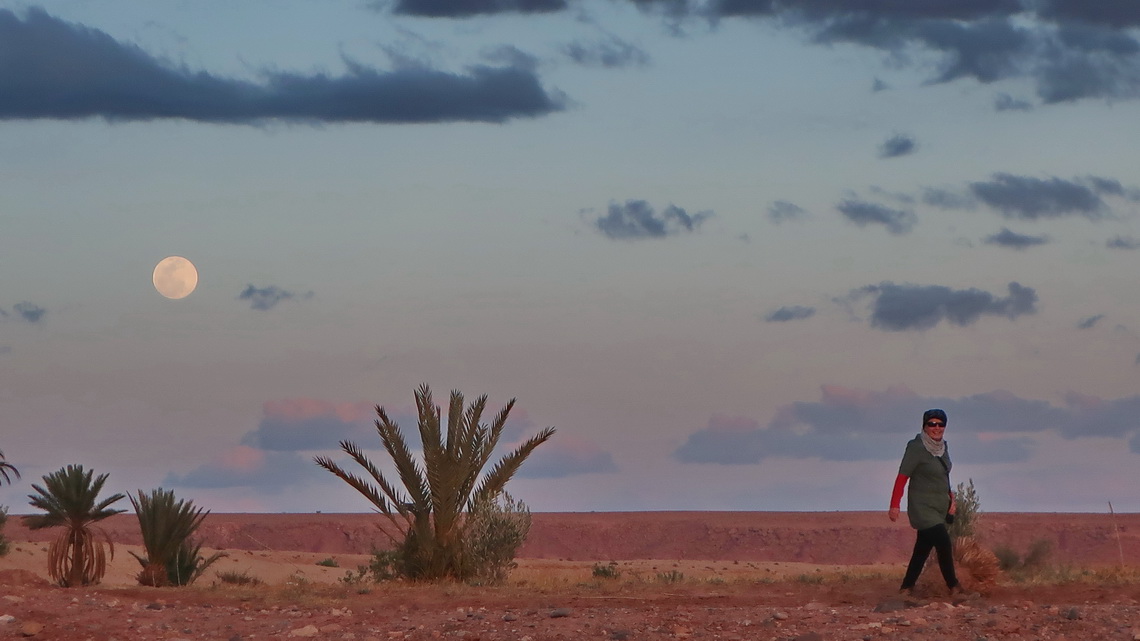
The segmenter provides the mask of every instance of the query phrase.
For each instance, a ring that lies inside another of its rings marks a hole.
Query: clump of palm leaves
[[[6,461],[3,451],[0,451],[0,478],[2,478],[4,482],[11,484],[12,480],[10,474],[15,476],[17,479],[20,478],[20,474],[17,468]]]
[[[355,442],[340,442],[342,450],[367,473],[367,478],[348,472],[328,457],[315,457],[316,464],[339,477],[363,495],[404,534],[390,535],[400,560],[396,571],[406,578],[428,580],[446,578],[466,580],[479,576],[480,570],[472,561],[469,539],[468,516],[498,497],[505,485],[531,453],[554,434],[554,428],[544,429],[501,458],[487,473],[483,471],[499,441],[514,400],[509,401],[486,426],[481,422],[488,398],[484,394],[466,407],[464,397],[458,390],[451,393],[446,429],[441,424],[441,408],[434,403],[429,387],[423,384],[415,393],[422,450],[422,464],[414,457],[402,432],[381,406],[377,406],[376,428],[384,447],[394,463],[403,491],[389,481]]]
[[[168,585],[183,586],[192,583],[212,564],[226,555],[219,552],[205,559],[201,553],[201,544],[193,542],[191,538],[209,512],[194,506],[191,500],[176,500],[173,491],[158,488],[148,495],[139,490],[136,496],[129,497],[138,517],[146,557],[130,552],[139,562],[142,567],[137,579],[140,584],[159,587]]]
[[[84,470],[83,465],[70,465],[43,477],[44,487],[32,484],[36,494],[29,496],[31,505],[46,513],[23,517],[24,524],[31,530],[62,526],[63,530],[51,544],[48,551],[48,568],[50,577],[64,587],[74,587],[98,583],[105,574],[108,549],[112,559],[115,547],[106,534],[92,524],[123,511],[109,508],[125,496],[119,492],[103,500],[97,500],[108,475],[103,474],[93,478],[93,470]]]

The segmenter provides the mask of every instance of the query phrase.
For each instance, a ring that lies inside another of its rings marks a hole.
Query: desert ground
[[[983,514],[980,537],[985,545],[1024,551],[1036,540],[1050,542],[1049,572],[1031,579],[1004,576],[986,585],[968,584],[976,594],[951,597],[929,567],[914,597],[901,597],[896,590],[913,540],[912,530],[878,512],[649,512],[645,513],[537,513],[515,570],[505,586],[348,582],[343,580],[385,542],[382,517],[374,514],[210,514],[199,533],[208,550],[227,554],[189,588],[152,588],[137,586],[138,563],[129,552],[142,553],[134,515],[120,515],[102,522],[116,553],[100,586],[66,589],[49,584],[45,557],[50,531],[27,531],[14,514],[3,531],[12,548],[0,561],[0,639],[245,639],[308,638],[348,640],[413,639],[727,639],[860,640],[932,638],[969,641],[984,639],[1140,639],[1140,514]],[[260,583],[236,586],[222,577],[246,576]],[[595,577],[594,567],[613,567],[616,578]]]

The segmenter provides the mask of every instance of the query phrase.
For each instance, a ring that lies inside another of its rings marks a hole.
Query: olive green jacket
[[[907,512],[910,525],[917,530],[933,527],[944,522],[950,505],[950,490],[949,471],[952,466],[948,446],[941,458],[945,465],[927,451],[919,435],[908,442],[898,473],[909,477],[907,500]]]

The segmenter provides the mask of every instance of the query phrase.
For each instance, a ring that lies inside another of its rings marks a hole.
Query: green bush
[[[993,550],[999,564],[1000,569],[1007,572],[1011,571],[1019,567],[1021,563],[1020,555],[1008,545],[1000,545]]]
[[[326,567],[336,568],[339,567],[339,564],[334,558],[330,557],[317,562],[316,561],[316,565]]]
[[[655,578],[658,582],[670,584],[677,583],[684,581],[684,575],[682,572],[675,570],[670,570],[672,571],[658,573]]]
[[[980,501],[971,477],[967,483],[958,483],[955,494],[956,512],[954,522],[948,528],[951,539],[955,541],[963,537],[971,537],[976,534],[980,517]]]
[[[531,525],[531,514],[524,502],[514,500],[508,493],[502,491],[486,500],[479,502],[467,516],[464,531],[468,574],[475,582],[497,584],[504,582],[509,572],[517,566],[514,560],[518,550],[525,541]]]
[[[138,518],[146,557],[130,552],[143,568],[137,578],[139,584],[153,586],[183,586],[192,583],[212,564],[227,554],[219,552],[205,559],[201,554],[201,544],[190,540],[209,512],[194,506],[191,500],[176,500],[173,491],[158,488],[148,495],[139,490],[136,496],[129,497]]]
[[[0,506],[0,556],[3,556],[7,554],[9,550],[9,543],[3,534],[3,529],[6,523],[7,517],[7,506]]]
[[[1008,573],[1016,580],[1022,580],[1029,579],[1042,574],[1048,569],[1052,546],[1051,542],[1045,539],[1037,539],[1031,543],[1023,556],[1007,545],[998,546],[993,551],[998,560],[999,566],[1002,570]]]
[[[620,577],[621,573],[615,561],[612,561],[608,564],[597,563],[593,566],[592,575],[594,578],[609,579],[616,579]]]

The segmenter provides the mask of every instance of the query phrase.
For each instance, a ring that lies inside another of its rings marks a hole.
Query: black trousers
[[[918,530],[912,555],[901,588],[906,589],[914,587],[932,549],[936,550],[939,566],[947,587],[952,589],[958,586],[953,560],[952,545],[948,531],[945,524],[939,524],[934,527]]]

